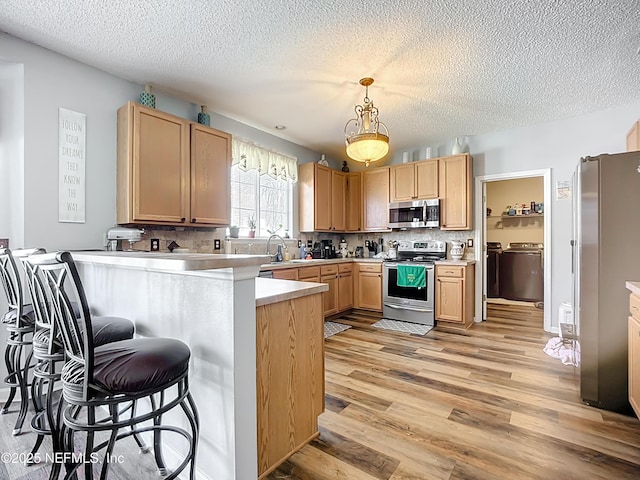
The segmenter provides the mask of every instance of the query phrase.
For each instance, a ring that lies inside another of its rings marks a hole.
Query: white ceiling
[[[207,107],[211,110],[338,159],[344,158],[344,124],[352,117],[355,104],[363,102],[364,90],[357,81],[366,75],[376,78],[368,92],[389,130],[392,152],[452,141],[455,136],[479,134],[579,115],[640,100],[640,2],[636,0],[613,1],[597,0],[454,0],[209,0],[1,0],[0,30],[140,84],[151,83],[154,88]],[[278,132],[274,125],[286,125],[286,129]]]

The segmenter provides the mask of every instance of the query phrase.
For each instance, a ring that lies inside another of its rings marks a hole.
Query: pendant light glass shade
[[[363,105],[356,105],[355,109],[356,117],[348,121],[344,128],[345,135],[346,153],[352,159],[359,162],[365,163],[365,166],[369,166],[370,162],[374,162],[386,156],[389,150],[389,139],[387,127],[378,119],[378,109],[374,107],[373,103],[368,97],[368,87],[373,83],[373,79],[368,77],[360,80],[360,84],[366,87],[366,91]]]

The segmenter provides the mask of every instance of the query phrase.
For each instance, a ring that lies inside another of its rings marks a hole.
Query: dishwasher
[[[499,266],[499,290],[501,298],[512,300],[532,302],[542,302],[544,289],[543,256],[543,244],[526,242],[512,242],[501,252]]]

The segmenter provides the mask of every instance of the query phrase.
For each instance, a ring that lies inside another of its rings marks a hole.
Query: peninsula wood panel
[[[258,471],[261,479],[290,455],[317,435],[317,418],[324,410],[324,340],[322,294],[308,296],[256,308],[257,406]]]

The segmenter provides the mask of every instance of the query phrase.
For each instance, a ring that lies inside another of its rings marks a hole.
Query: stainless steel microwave
[[[426,200],[422,200],[402,202],[393,202],[389,203],[389,228],[439,228],[440,224],[440,203],[439,199],[430,199]]]

